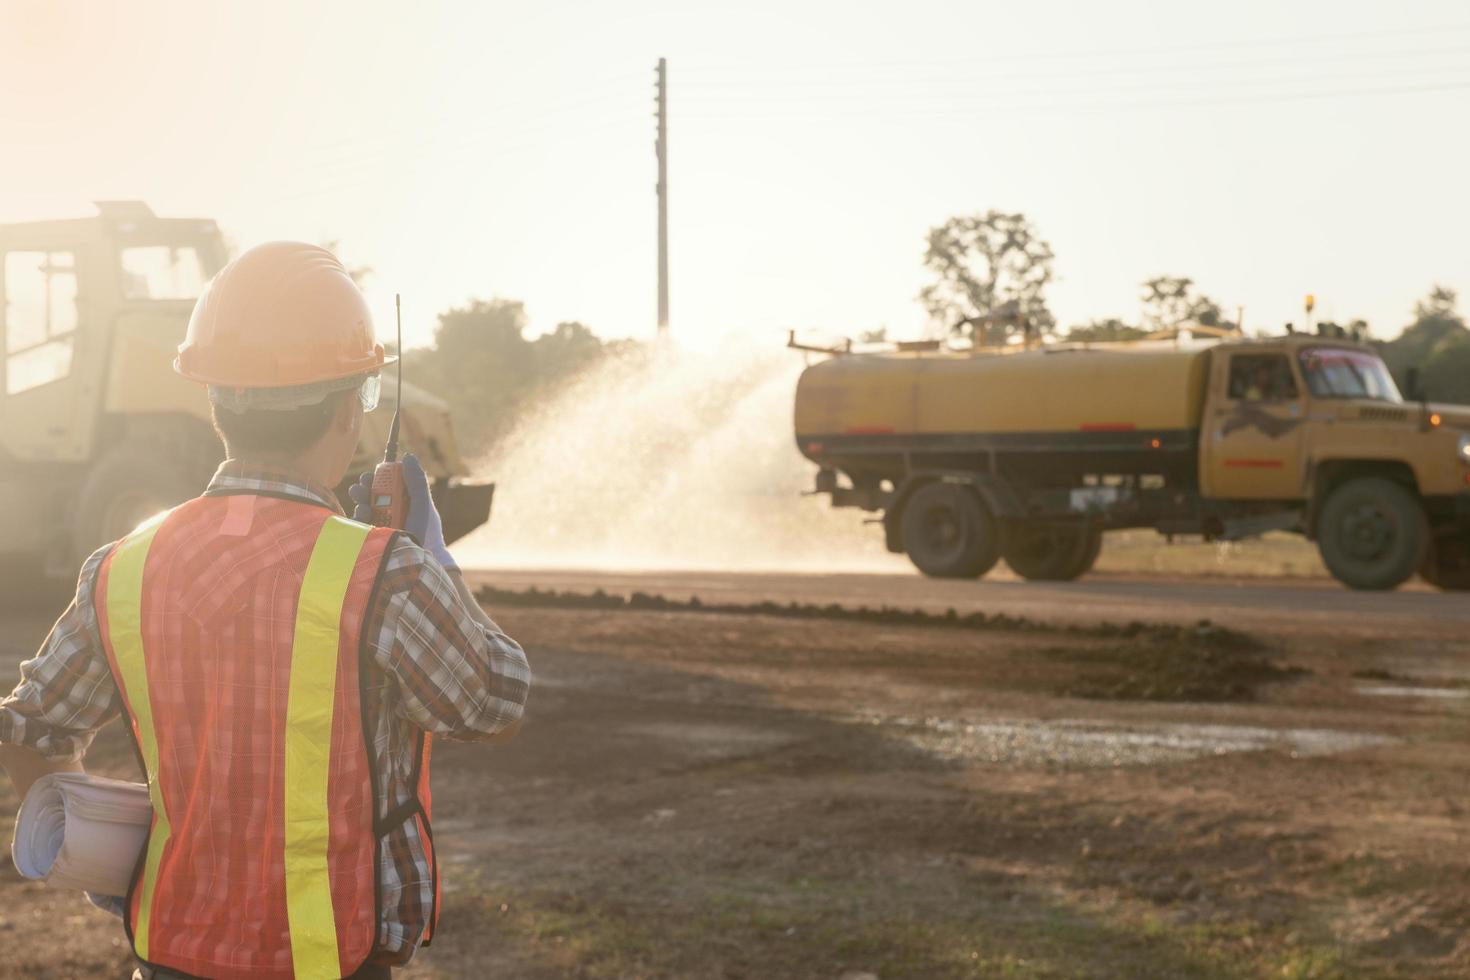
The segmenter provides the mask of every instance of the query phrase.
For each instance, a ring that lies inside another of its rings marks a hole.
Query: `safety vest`
[[[153,822],[127,897],[125,922],[135,953],[147,964],[198,977],[340,978],[356,971],[373,951],[377,933],[381,837],[408,819],[416,819],[433,867],[429,822],[427,737],[420,742],[418,797],[383,820],[371,740],[364,731],[359,671],[363,658],[362,628],[393,531],[361,525],[306,502],[255,494],[202,496],[146,523],[114,547],[99,569],[95,601],[101,635],[127,714],[154,808]]]

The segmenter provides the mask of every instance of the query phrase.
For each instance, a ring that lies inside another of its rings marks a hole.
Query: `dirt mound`
[[[1207,637],[1210,644],[1223,648],[1260,649],[1261,643],[1250,635],[1215,626],[1206,619],[1193,626],[1139,622],[1081,625],[1046,622],[1000,613],[973,612],[961,615],[953,607],[940,612],[885,606],[878,607],[765,601],[745,603],[705,603],[696,596],[684,601],[638,591],[623,596],[600,589],[587,593],[530,588],[521,592],[485,585],[474,593],[481,603],[491,607],[556,608],[587,610],[654,612],[682,612],[744,616],[768,616],[805,619],[830,619],[879,625],[933,627],[979,630],[1039,631],[1127,639],[1144,636],[1170,640],[1188,636]]]
[[[1195,627],[1157,628],[1135,634],[1128,643],[1114,642],[1089,647],[1075,645],[1045,649],[1042,655],[1074,666],[1076,670],[1056,692],[1068,696],[1098,699],[1207,702],[1251,701],[1263,685],[1290,679],[1305,673],[1304,669],[1274,662],[1267,647],[1250,636],[1212,627],[1207,621]]]
[[[589,593],[537,590],[513,591],[484,586],[475,595],[487,607],[555,608],[615,612],[685,613],[830,620],[896,627],[927,627],[958,630],[1040,632],[1105,641],[1101,643],[1070,643],[1040,650],[1043,659],[1074,668],[1039,686],[1060,695],[1096,699],[1219,702],[1251,700],[1261,686],[1305,673],[1301,668],[1280,665],[1271,659],[1269,647],[1255,636],[1216,626],[1206,619],[1192,625],[1132,622],[1124,624],[1063,625],[1007,615],[978,612],[961,615],[952,608],[939,613],[915,609],[790,603],[706,603],[696,598],[677,600],[636,591],[624,596],[600,590]]]

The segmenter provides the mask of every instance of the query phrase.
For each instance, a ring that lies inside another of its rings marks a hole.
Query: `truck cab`
[[[142,201],[98,202],[95,217],[0,225],[0,513],[4,513],[0,560],[8,576],[71,575],[89,551],[123,535],[145,517],[200,493],[223,456],[203,389],[173,373],[171,365],[199,292],[229,257],[220,230],[213,220],[159,218]],[[421,457],[445,516],[447,534],[461,535],[487,520],[493,487],[466,483],[445,403],[405,384],[404,427],[406,445]],[[381,452],[392,404],[367,418],[354,469],[367,469]]]
[[[1369,347],[1330,337],[1290,336],[1280,339],[1223,343],[1213,351],[1209,388],[1201,431],[1200,490],[1206,500],[1274,502],[1298,530],[1317,540],[1328,569],[1345,582],[1367,588],[1390,587],[1421,570],[1430,581],[1454,582],[1465,576],[1461,527],[1470,488],[1466,433],[1470,431],[1470,408],[1407,403],[1380,357]]]

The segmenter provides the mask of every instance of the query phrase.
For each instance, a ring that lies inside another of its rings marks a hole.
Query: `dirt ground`
[[[957,625],[942,618],[904,623],[833,615],[755,615],[703,610],[566,608],[501,599],[490,611],[527,646],[538,680],[522,737],[503,748],[443,744],[435,753],[436,829],[446,886],[443,937],[403,974],[412,977],[1126,977],[1470,977],[1470,754],[1465,751],[1470,681],[1463,630],[1429,623],[1405,640],[1386,633],[1233,632],[1182,626],[1095,629],[1042,621]],[[20,880],[6,862],[0,876],[3,977],[125,976],[122,930],[73,896]],[[9,614],[0,633],[0,667],[8,676],[45,634],[46,617]],[[126,775],[130,758],[114,725],[93,748],[95,769]],[[0,798],[6,839],[15,799]]]

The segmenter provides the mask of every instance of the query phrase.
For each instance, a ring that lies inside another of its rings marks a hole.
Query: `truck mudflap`
[[[452,543],[488,522],[496,485],[492,483],[473,483],[441,479],[433,482],[431,492],[436,506],[441,516],[446,543]]]

